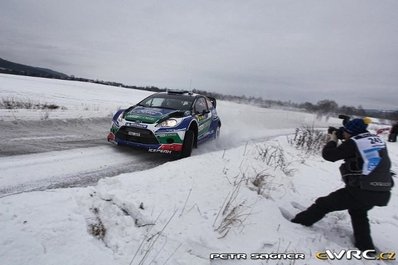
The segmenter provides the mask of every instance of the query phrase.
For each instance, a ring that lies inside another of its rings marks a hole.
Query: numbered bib
[[[369,175],[380,163],[381,159],[379,151],[386,148],[385,142],[379,137],[375,135],[368,133],[364,133],[352,138],[356,144],[363,160],[364,161],[362,171],[362,175]]]

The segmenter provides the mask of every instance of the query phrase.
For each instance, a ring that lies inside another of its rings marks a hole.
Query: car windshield
[[[164,94],[166,95],[157,95],[151,96],[145,99],[138,104],[138,105],[148,107],[160,108],[164,108],[176,110],[181,110],[185,111],[191,109],[194,98],[189,96],[184,96],[168,95]]]

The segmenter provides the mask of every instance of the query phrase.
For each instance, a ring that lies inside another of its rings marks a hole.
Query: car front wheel
[[[186,131],[184,139],[183,144],[181,155],[181,158],[183,158],[191,156],[192,151],[194,143],[194,139],[195,135],[193,131],[191,130],[187,130],[189,131]]]
[[[220,131],[221,127],[219,126],[218,125],[215,133],[214,138],[214,139],[218,140],[220,136],[221,131],[220,133]]]

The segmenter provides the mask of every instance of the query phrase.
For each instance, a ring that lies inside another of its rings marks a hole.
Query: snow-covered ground
[[[308,206],[319,196],[325,195],[343,186],[338,173],[339,162],[330,164],[317,155],[307,155],[291,146],[288,140],[297,128],[307,125],[324,128],[330,125],[339,126],[338,119],[317,120],[313,114],[260,108],[220,101],[217,109],[222,120],[222,136],[218,142],[210,142],[194,150],[192,157],[175,161],[165,160],[146,169],[101,179],[96,185],[76,188],[51,189],[4,196],[0,200],[0,264],[99,264],[320,264],[376,264],[376,261],[323,261],[315,259],[315,253],[328,249],[339,250],[352,248],[351,223],[347,212],[333,212],[310,228],[291,223],[283,217],[282,213],[293,214]],[[26,125],[25,120],[52,120],[55,125],[61,119],[79,118],[84,123],[89,118],[109,117],[116,109],[135,103],[151,93],[149,92],[84,83],[0,75],[0,98],[13,98],[63,106],[61,110],[0,110],[1,121]],[[55,180],[67,175],[82,175],[89,179],[91,173],[106,170],[107,164],[116,161],[140,163],[144,160],[159,159],[137,152],[119,152],[115,147],[102,144],[83,148],[0,157],[0,188],[29,183],[33,178],[39,183]],[[395,188],[390,203],[387,207],[372,209],[369,214],[375,244],[383,251],[398,251],[398,194]],[[250,260],[250,253],[277,253],[305,253],[305,260]],[[248,254],[247,260],[209,260],[210,252],[235,252]],[[387,143],[394,169],[398,168],[398,143]],[[0,146],[8,140],[1,134]]]

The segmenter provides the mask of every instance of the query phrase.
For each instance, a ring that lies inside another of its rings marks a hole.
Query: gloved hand
[[[338,139],[336,133],[336,131],[334,131],[330,134],[328,134],[328,142],[331,141],[333,141],[337,143]]]

